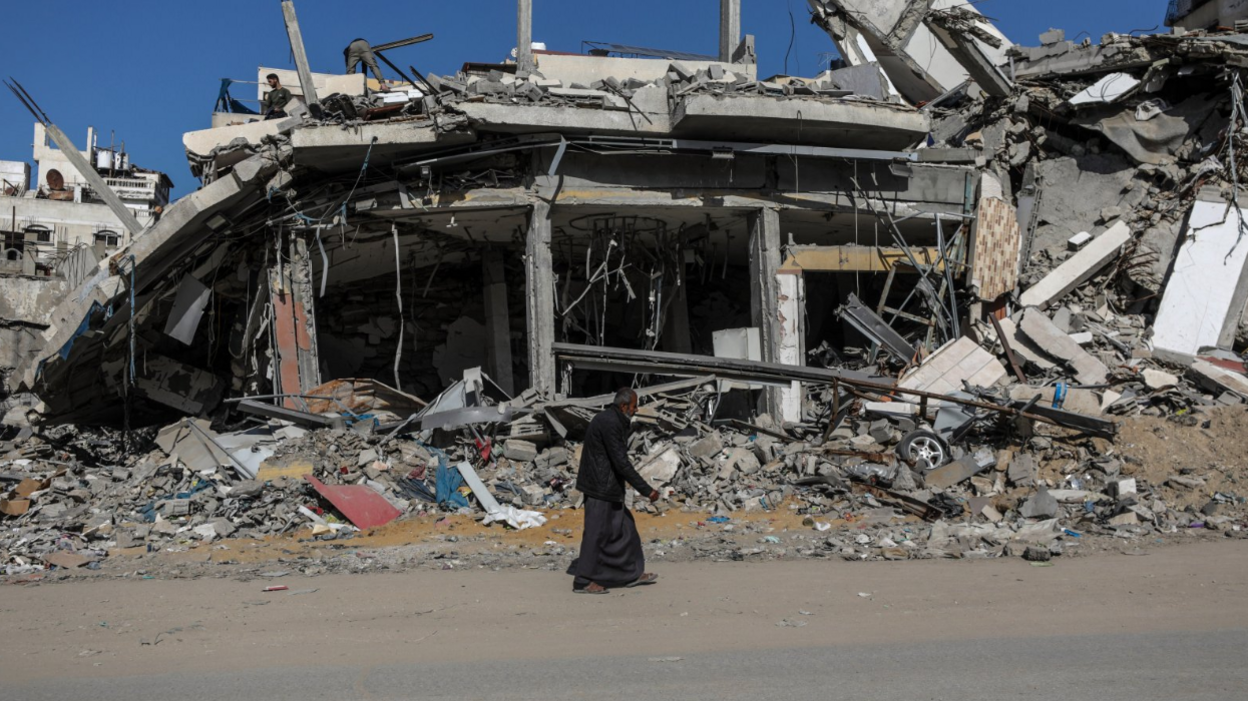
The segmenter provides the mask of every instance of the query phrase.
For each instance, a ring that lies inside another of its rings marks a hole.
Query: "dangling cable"
[[[395,248],[396,262],[396,298],[398,305],[398,313],[400,324],[399,335],[394,364],[395,388],[402,392],[401,380],[399,374],[405,328],[405,320],[403,314],[403,305],[401,293],[401,263],[399,238],[396,224],[392,224],[392,234]]]

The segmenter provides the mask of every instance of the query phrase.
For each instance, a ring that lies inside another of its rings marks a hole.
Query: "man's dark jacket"
[[[625,483],[631,484],[638,492],[648,497],[654,490],[634,469],[628,457],[627,446],[631,422],[618,406],[613,406],[599,414],[591,421],[584,440],[576,488],[588,497],[613,502],[623,502],[625,495]]]

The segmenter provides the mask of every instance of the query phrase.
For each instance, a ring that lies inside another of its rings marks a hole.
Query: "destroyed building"
[[[26,161],[0,161],[0,364],[0,379],[7,378],[24,354],[34,349],[52,308],[98,267],[98,263],[129,244],[140,229],[154,223],[168,204],[173,184],[167,175],[132,164],[123,142],[103,145],[95,128],[88,128],[86,145],[77,164],[55,147],[44,124],[34,124],[33,168]],[[137,225],[133,230],[104,200],[100,193],[100,182],[117,194]],[[89,167],[91,179],[77,169],[84,163]]]
[[[718,57],[639,50],[570,55],[533,49],[530,3],[521,0],[516,61],[466,64],[455,76],[424,75],[410,66],[385,94],[363,77],[311,73],[290,2],[283,3],[298,71],[287,76],[300,105],[285,119],[263,121],[231,108],[183,141],[201,186],[101,265],[52,311],[40,344],[27,352],[9,386],[40,401],[10,412],[14,425],[165,426],[160,447],[114,481],[157,478],[171,494],[214,469],[227,523],[190,491],[199,510],[147,515],[176,533],[277,533],[304,521],[295,506],[338,489],[372,489],[400,516],[424,500],[451,511],[469,506],[430,486],[455,464],[489,519],[512,507],[572,507],[577,431],[621,383],[643,389],[635,458],[672,498],[692,510],[804,509],[815,515],[883,507],[934,522],[924,542],[837,544],[856,556],[947,552],[959,544],[993,556],[1014,536],[1049,545],[1073,530],[1136,534],[1243,521],[1243,498],[1226,485],[1179,503],[1172,490],[1201,490],[1214,483],[1185,474],[1141,485],[1111,441],[1123,418],[1192,415],[1248,400],[1243,357],[1248,251],[1238,199],[1247,124],[1240,73],[1248,61],[1243,34],[1217,29],[1072,41],[1053,29],[1034,47],[1012,43],[972,8],[949,1],[811,0],[811,20],[828,32],[847,65],[812,78],[758,75],[753,37],[741,37],[739,0],[723,0]],[[264,479],[265,460],[320,446],[310,487]],[[231,499],[257,510],[285,503],[281,525],[242,514]],[[74,489],[50,475],[10,499]],[[177,446],[194,437],[196,459]]]

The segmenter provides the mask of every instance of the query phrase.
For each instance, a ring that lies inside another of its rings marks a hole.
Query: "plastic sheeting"
[[[1147,112],[1148,119],[1138,119],[1135,111],[1112,107],[1096,110],[1087,115],[1076,117],[1072,123],[1102,134],[1141,164],[1163,165],[1174,162],[1183,146],[1204,123],[1216,114],[1215,106],[1222,98],[1218,96],[1201,96],[1192,98],[1159,113]]]

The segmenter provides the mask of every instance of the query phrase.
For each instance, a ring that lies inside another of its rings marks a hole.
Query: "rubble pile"
[[[0,547],[10,573],[95,563],[118,550],[180,551],[224,539],[348,540],[396,521],[460,514],[500,530],[544,529],[582,504],[575,485],[583,431],[612,396],[575,396],[627,383],[642,395],[629,446],[633,463],[663,498],[635,509],[690,514],[698,534],[649,546],[699,557],[843,557],[849,560],[1018,556],[1038,563],[1104,542],[1141,544],[1195,533],[1248,534],[1248,466],[1241,460],[1248,399],[1248,236],[1241,196],[1248,131],[1242,71],[1248,63],[1248,38],[1232,31],[1197,31],[1074,42],[1052,29],[1036,48],[1006,45],[969,9],[915,14],[906,30],[881,32],[846,0],[812,0],[820,25],[842,41],[861,31],[884,36],[895,61],[856,61],[813,78],[756,79],[747,64],[668,62],[664,77],[564,81],[521,66],[468,64],[457,76],[431,76],[409,92],[323,99],[321,115],[283,129],[295,137],[331,124],[410,119],[445,135],[475,106],[475,128],[500,122],[500,105],[549,105],[560,120],[585,108],[630,112],[602,130],[672,129],[696,95],[838,104],[907,120],[901,127],[850,130],[863,139],[888,132],[889,151],[810,146],[821,167],[800,172],[796,146],[708,141],[680,145],[758,176],[737,191],[735,173],[688,210],[778,200],[742,218],[666,224],[658,219],[696,180],[673,174],[671,188],[610,189],[629,167],[651,176],[649,157],[668,157],[668,146],[619,141],[629,165],[592,179],[598,151],[564,152],[584,132],[541,136],[550,160],[509,155],[536,140],[497,136],[420,161],[395,157],[392,171],[366,179],[377,138],[340,147],[363,161],[329,178],[291,165],[297,139],[282,135],[251,151],[272,156],[262,163],[217,149],[199,167],[264,187],[242,211],[202,215],[212,233],[172,231],[199,250],[229,308],[211,327],[229,330],[228,360],[211,371],[189,361],[157,378],[140,377],[141,398],[187,415],[150,436],[46,427],[9,411],[0,443]],[[101,301],[46,337],[58,339],[29,370],[33,386],[83,390],[87,362],[114,371],[92,389],[115,402],[122,368],[135,366],[135,339]],[[146,298],[174,301],[135,320],[154,350],[143,367],[174,368],[160,353],[190,354],[166,341],[185,316],[190,348],[209,294],[186,269],[148,274]],[[751,329],[730,328],[727,318],[689,320],[691,264],[723,287],[748,288]],[[854,276],[855,288],[836,287],[839,345],[806,343],[805,272]],[[972,78],[954,87],[914,70],[896,38],[916,35],[920,24]],[[756,340],[763,349],[690,354],[695,322]],[[560,197],[593,199],[610,190],[592,211],[553,226],[549,210]],[[449,337],[485,356],[506,379],[456,364]],[[500,210],[492,240],[456,223],[476,207]],[[265,388],[318,385],[322,366],[329,377],[404,378],[409,395],[373,379],[339,379],[308,391],[266,394]],[[411,221],[408,282],[397,221],[442,206],[469,205]],[[63,397],[44,397],[56,416],[100,417]],[[887,273],[882,295],[864,303],[856,278]],[[748,250],[729,262],[727,227],[747,228]],[[639,216],[604,213],[643,196],[661,204]],[[915,123],[927,137],[904,152],[891,150]],[[108,276],[110,304],[124,299],[120,263]],[[671,331],[684,331],[683,352],[658,351]],[[786,532],[745,518],[762,514],[793,522]],[[610,346],[627,325],[644,349]],[[540,391],[508,392],[519,368]],[[583,302],[597,318],[583,330],[570,312]],[[233,226],[278,237],[212,237]],[[266,269],[263,242],[292,261]],[[844,241],[818,228],[840,216]],[[530,344],[527,361],[510,355],[517,337]],[[804,197],[817,208],[780,219]],[[875,229],[876,246],[860,244],[859,227]],[[408,323],[439,335],[413,342]],[[712,234],[723,237],[723,258],[707,246]],[[444,258],[456,270],[434,285]],[[416,278],[415,259],[437,260]],[[696,178],[716,178],[699,160]]]
[[[1187,464],[1160,478],[1143,476],[1140,460],[1104,441],[1038,423],[1021,434],[1014,421],[992,417],[952,447],[935,467],[913,447],[916,421],[878,413],[859,400],[832,432],[819,423],[779,426],[764,414],[757,423],[713,419],[716,388],[711,380],[644,397],[629,447],[634,463],[665,497],[657,508],[712,515],[711,523],[727,523],[741,514],[779,512],[805,517],[799,547],[779,549],[779,556],[840,557],[851,560],[1020,555],[1035,558],[1100,536],[1136,541],[1200,528],[1239,536],[1248,522],[1242,481],[1248,478],[1242,464]],[[260,539],[287,534],[324,541],[353,538],[359,514],[325,499],[312,482],[370,490],[396,519],[457,512],[488,519],[482,500],[463,477],[477,474],[489,496],[514,514],[555,514],[578,507],[582,498],[573,487],[580,448],[575,437],[606,399],[568,403],[536,402],[530,393],[501,406],[483,402],[485,421],[408,433],[398,415],[384,410],[353,422],[353,412],[333,412],[345,425],[317,430],[272,420],[257,428],[221,433],[186,419],[150,437],[143,454],[111,452],[97,433],[75,433],[78,443],[27,436],[0,460],[1,477],[14,485],[0,507],[6,517],[0,542],[10,575],[46,567],[93,567],[115,551],[179,552],[224,539]],[[778,553],[710,534],[652,546],[669,552],[686,544],[688,556],[737,559]],[[1206,406],[1187,412],[1167,411],[1171,422],[1191,431],[1224,419]],[[727,531],[766,546],[783,543],[771,530],[745,520]],[[1156,391],[1159,406],[1171,406],[1172,387]],[[116,457],[116,466],[89,459],[94,455]],[[431,426],[455,418],[425,414]],[[213,451],[216,445],[244,446],[237,452]],[[823,412],[823,401],[810,401],[808,411]],[[487,419],[516,411],[507,423]],[[514,523],[522,529],[542,521]]]
[[[654,80],[609,77],[583,83],[545,76],[540,70],[508,70],[470,66],[454,75],[440,76],[430,74],[421,84],[367,96],[334,95],[326,99],[324,122],[340,124],[415,116],[455,115],[457,105],[468,101],[646,112],[654,111],[654,98],[676,100],[689,94],[748,95],[776,98],[828,98],[890,102],[898,101],[887,93],[887,80],[877,66],[837,68],[810,79],[779,75],[770,80],[759,80],[749,72],[733,72],[714,62],[705,68],[692,68],[673,60],[663,78]]]

